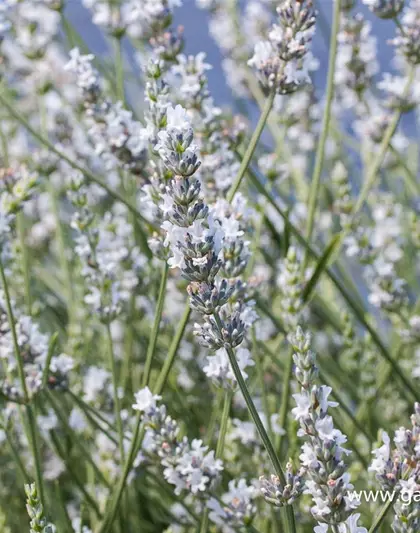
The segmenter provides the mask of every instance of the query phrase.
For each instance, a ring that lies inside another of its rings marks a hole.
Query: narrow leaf
[[[303,291],[302,298],[305,304],[310,298],[316,286],[319,279],[328,266],[330,257],[331,257],[340,242],[340,235],[336,234],[324,251],[318,262],[314,272],[312,276],[306,285]]]

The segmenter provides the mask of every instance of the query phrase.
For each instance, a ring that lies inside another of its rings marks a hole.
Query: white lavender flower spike
[[[311,1],[297,2],[288,1],[277,8],[278,23],[273,26],[267,40],[258,42],[255,46],[254,55],[247,63],[256,69],[263,85],[274,89],[282,94],[290,93],[296,90],[300,85],[310,82],[309,72],[311,59],[309,47],[314,30],[315,14]]]

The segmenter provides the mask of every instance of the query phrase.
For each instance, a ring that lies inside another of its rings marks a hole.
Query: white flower
[[[322,523],[321,525],[321,523],[314,527],[314,533],[328,533],[329,528],[328,524]]]
[[[346,521],[338,524],[338,533],[367,533],[367,529],[364,527],[358,525],[357,523],[360,517],[359,513],[355,514],[351,514]],[[330,529],[328,524],[320,523],[314,529],[314,533],[328,533]]]
[[[255,425],[251,422],[244,421],[237,419],[233,419],[232,422],[233,428],[230,430],[229,437],[232,441],[239,440],[244,446],[255,446],[258,442],[258,438],[256,433],[256,429]]]
[[[382,433],[382,440],[384,444],[379,448],[371,452],[375,457],[370,466],[368,470],[381,474],[385,471],[386,466],[391,457],[390,438],[388,434],[384,430]]]
[[[312,406],[311,397],[305,392],[301,393],[292,395],[297,405],[298,406],[292,409],[292,413],[295,417],[295,420],[299,420],[308,417]]]
[[[305,442],[302,446],[301,450],[302,452],[299,458],[303,466],[309,467],[313,467],[317,465],[318,464],[318,460],[315,452],[312,446],[307,442]]]
[[[318,388],[317,393],[317,399],[321,413],[323,414],[326,413],[329,407],[335,407],[339,405],[337,402],[332,401],[328,401],[328,398],[332,391],[332,388],[324,385]]]
[[[55,373],[57,372],[60,374],[65,375],[69,373],[74,367],[74,362],[73,358],[65,354],[61,354],[58,356],[53,356],[51,360],[50,367],[51,372]]]
[[[315,422],[315,427],[321,440],[334,440],[339,446],[347,441],[347,437],[341,433],[338,429],[334,428],[334,424],[333,420],[331,416],[326,416],[325,418],[319,419]]]
[[[331,509],[328,504],[328,502],[325,498],[325,497],[315,495],[317,494],[312,494],[314,504],[315,504],[311,509],[312,513],[316,516],[326,516],[330,514],[331,513]]]
[[[177,129],[181,131],[191,129],[191,123],[188,117],[187,110],[180,105],[176,105],[175,108],[170,105],[167,109],[167,121],[166,128],[173,128]]]
[[[136,403],[132,406],[134,410],[142,411],[143,412],[147,411],[152,408],[156,408],[156,402],[160,400],[162,396],[154,395],[147,386],[136,393],[135,396]]]
[[[343,523],[339,525],[339,533],[368,533],[368,530],[364,527],[358,525],[357,523],[360,517],[359,513],[355,514],[353,514],[349,516],[347,520]]]
[[[206,491],[211,480],[217,476],[219,472],[223,470],[223,465],[222,461],[214,458],[214,451],[208,451],[208,446],[203,446],[203,442],[198,439],[194,439],[189,447],[184,449],[182,453],[177,459],[176,466],[173,466],[173,460],[164,463],[167,467],[164,472],[165,477],[168,481],[176,486],[175,492],[178,494],[183,490],[188,489],[194,494]]]
[[[254,67],[258,70],[262,70],[267,63],[275,57],[275,51],[271,42],[269,41],[260,41],[256,43],[254,50],[254,54],[252,58],[248,60],[248,66]]]
[[[231,386],[236,384],[236,380],[230,364],[228,355],[225,349],[222,348],[216,351],[215,355],[207,357],[207,365],[202,369],[208,377],[225,386],[230,384]],[[235,353],[236,358],[243,377],[247,379],[248,375],[245,371],[246,368],[255,365],[249,350],[243,347],[239,347]]]
[[[407,480],[402,480],[400,481],[402,500],[408,503],[413,498],[414,494],[420,494],[420,484],[417,483],[415,478],[412,477]]]
[[[222,506],[218,500],[212,498],[208,501],[207,506],[211,511],[209,515],[210,520],[226,529],[222,526],[239,526],[243,524],[245,518],[249,519],[255,511],[255,506],[251,503],[256,494],[256,489],[252,485],[248,486],[244,478],[239,480],[231,480],[229,483],[229,491],[222,496],[221,500],[225,505]],[[227,527],[230,532],[235,530],[229,527]]]

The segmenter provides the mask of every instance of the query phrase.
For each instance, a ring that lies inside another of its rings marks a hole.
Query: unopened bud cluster
[[[285,484],[282,483],[278,476],[273,475],[268,479],[264,477],[260,477],[261,487],[261,492],[267,502],[277,507],[280,507],[293,504],[296,499],[302,494],[305,488],[305,482],[304,478],[305,470],[303,467],[296,473],[293,472],[293,466],[291,462],[289,462],[286,467],[285,476]]]
[[[30,484],[24,486],[27,499],[26,507],[30,520],[30,533],[56,533],[56,529],[54,525],[48,522],[45,516],[43,507],[38,495],[37,489],[35,484]]]

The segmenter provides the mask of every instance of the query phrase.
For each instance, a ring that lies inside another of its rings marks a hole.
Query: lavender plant
[[[108,46],[105,54],[93,54],[85,27],[74,19],[74,3],[63,0],[0,0],[0,530],[6,532],[120,533],[124,532],[211,533],[418,533],[420,524],[420,357],[419,256],[420,244],[418,127],[420,98],[420,10],[418,0],[337,0],[312,4],[311,0],[117,0],[83,0],[80,10]],[[191,40],[194,29],[214,40],[221,57],[208,54]],[[227,104],[215,89],[215,77],[222,77],[232,94]],[[188,16],[198,8],[201,24],[196,29]],[[378,51],[388,50],[385,66]]]

